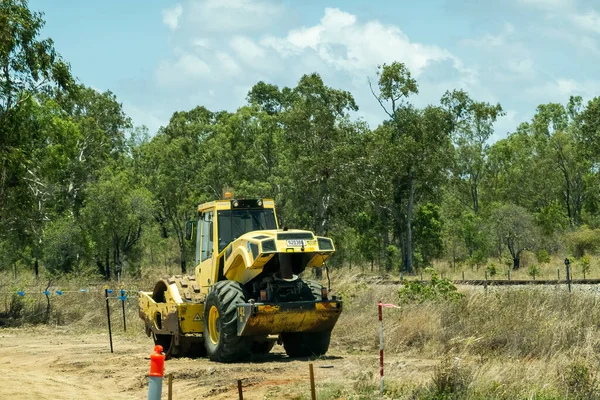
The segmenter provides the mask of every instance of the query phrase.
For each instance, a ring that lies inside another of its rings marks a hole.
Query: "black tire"
[[[217,282],[213,287],[208,294],[206,298],[204,313],[204,341],[207,354],[212,361],[225,362],[234,362],[249,358],[251,354],[252,343],[249,337],[237,336],[237,305],[246,302],[246,294],[241,284],[237,282],[228,280]],[[211,311],[214,307],[217,313],[217,317],[213,319],[209,318]],[[216,331],[211,330],[211,320],[214,321],[214,326]]]
[[[331,331],[323,332],[293,332],[281,333],[281,338],[286,354],[290,357],[301,357],[320,356],[325,354],[328,350],[330,342]],[[308,297],[308,300],[322,300],[322,285],[316,281],[305,280],[305,298]]]
[[[315,281],[309,280],[303,281],[310,290],[311,294],[310,296],[311,296],[310,300],[318,300],[318,301],[322,300],[322,290],[323,286],[319,283]]]
[[[163,352],[165,355],[165,359],[167,360],[171,359],[180,355],[180,346],[175,345],[174,335],[164,334],[158,334],[152,333],[153,338],[155,345],[159,345],[163,347]]]
[[[163,347],[163,351],[166,360],[183,357],[196,358],[205,356],[206,354],[205,346],[201,338],[180,337],[178,346],[175,343],[175,336],[167,334],[156,334],[152,333],[155,345],[160,345]]]

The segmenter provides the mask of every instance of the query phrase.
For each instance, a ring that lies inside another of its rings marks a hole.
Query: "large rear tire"
[[[237,336],[237,306],[246,302],[246,294],[241,284],[237,282],[227,280],[218,282],[211,289],[206,298],[204,313],[204,341],[207,354],[212,361],[225,362],[233,362],[242,360],[247,358],[251,355],[252,343],[249,337]]]
[[[293,332],[281,333],[281,338],[286,354],[290,357],[301,357],[320,356],[325,354],[328,350],[330,342],[331,331],[323,332]],[[315,281],[305,280],[305,291],[310,300],[317,301],[322,300],[322,285]]]
[[[163,347],[163,352],[165,355],[165,359],[167,360],[178,357],[180,356],[181,348],[180,346],[175,344],[175,339],[174,335],[164,334],[158,334],[152,333],[153,338],[155,345],[159,345]]]

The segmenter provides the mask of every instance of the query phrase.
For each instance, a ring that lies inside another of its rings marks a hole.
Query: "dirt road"
[[[114,354],[110,353],[108,335],[100,334],[77,334],[47,329],[0,329],[0,367],[2,371],[0,387],[0,399],[147,399],[147,374],[149,370],[149,356],[152,352],[153,342],[144,336],[128,337],[120,336],[114,337]],[[262,361],[253,363],[227,364],[214,363],[206,359],[174,359],[166,362],[165,371],[174,375],[173,399],[210,399],[237,399],[237,379],[242,379],[245,399],[301,399],[310,398],[308,378],[308,359],[289,359],[283,352],[283,348],[276,345],[271,354]],[[378,370],[378,354],[342,354],[332,349],[325,358],[310,361],[314,364],[319,398],[329,398],[326,393],[331,386],[376,385]],[[410,381],[421,380],[431,370],[432,362],[424,360],[409,360],[389,357],[386,362],[390,377],[401,375]],[[162,398],[167,399],[166,379]]]

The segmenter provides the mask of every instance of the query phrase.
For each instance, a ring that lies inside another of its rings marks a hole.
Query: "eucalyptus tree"
[[[404,64],[395,62],[390,65],[383,64],[378,71],[378,93],[371,87],[373,94],[389,119],[373,132],[379,145],[372,149],[373,162],[372,167],[386,177],[390,199],[393,206],[392,213],[395,223],[395,233],[401,238],[402,254],[402,271],[413,272],[413,229],[415,204],[432,197],[446,179],[450,160],[451,150],[450,134],[452,129],[452,122],[450,114],[439,106],[428,106],[420,111],[408,102],[409,95],[419,93],[417,84]]]

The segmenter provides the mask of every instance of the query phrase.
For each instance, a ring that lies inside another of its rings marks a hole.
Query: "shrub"
[[[398,295],[401,302],[415,302],[422,303],[426,301],[449,300],[459,300],[465,296],[461,293],[459,293],[457,289],[448,278],[439,278],[436,272],[432,270],[431,273],[431,279],[429,283],[417,281],[408,281],[404,279],[402,281],[403,287],[398,291]]]
[[[385,256],[386,254],[386,266],[390,266],[394,270],[399,270],[401,265],[401,255],[400,251],[396,246],[392,245],[388,245],[386,249]]]
[[[584,255],[579,261],[581,268],[581,270],[584,276],[590,271],[591,260],[589,255]]]
[[[570,232],[565,235],[566,241],[575,257],[578,258],[583,257],[588,252],[595,252],[600,242],[600,229],[591,229],[584,225],[576,231]]]
[[[490,277],[495,277],[493,276],[497,275],[497,268],[495,264],[493,263],[492,263],[488,266],[487,271]]]
[[[487,261],[487,256],[484,251],[477,250],[467,259],[467,263],[473,270],[475,266],[478,271],[480,267],[480,266],[484,265]]]
[[[571,363],[562,377],[566,398],[579,400],[598,399],[600,398],[600,389],[598,384],[597,377],[593,367],[591,368],[586,361],[575,360]]]
[[[465,397],[469,386],[473,380],[473,375],[470,369],[464,366],[460,365],[460,361],[452,360],[447,357],[434,369],[432,380],[431,395],[427,398],[439,400],[460,399]]]
[[[536,265],[531,265],[528,270],[528,275],[532,277],[535,281],[536,276],[539,276],[540,270],[538,266]]]
[[[550,262],[550,256],[547,250],[543,249],[540,249],[536,254],[536,256],[538,263],[542,264],[546,264]]]

